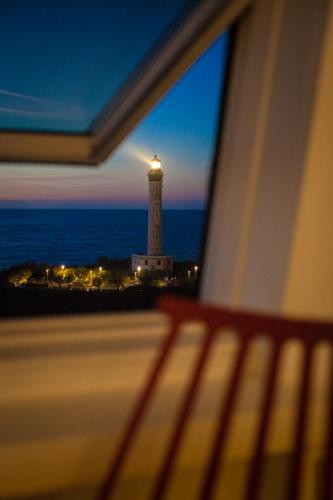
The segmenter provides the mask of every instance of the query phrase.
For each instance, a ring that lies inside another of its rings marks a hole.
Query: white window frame
[[[206,247],[202,266],[203,270],[200,293],[201,300],[209,303],[276,313],[283,311],[291,257],[306,165],[306,160],[312,132],[315,106],[320,90],[318,83],[330,27],[328,22],[333,8],[331,0],[255,0],[239,25],[225,114],[217,144]]]
[[[111,100],[97,117],[89,134],[24,132],[20,131],[0,131],[0,162],[28,162],[84,164],[97,165],[104,161],[139,122],[219,35],[235,22],[252,0],[204,0],[181,22],[159,47],[146,58],[129,80]]]

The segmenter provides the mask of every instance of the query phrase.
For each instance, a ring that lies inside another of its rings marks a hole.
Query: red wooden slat
[[[300,497],[300,492],[302,476],[302,468],[304,460],[305,436],[308,415],[310,382],[311,376],[311,367],[312,345],[307,344],[305,348],[302,373],[300,386],[300,390],[297,403],[297,415],[296,428],[295,451],[292,459],[292,463],[290,471],[289,486],[287,496],[289,500],[298,500]]]
[[[254,457],[250,466],[250,470],[249,477],[247,481],[247,486],[245,500],[256,500],[258,496],[261,476],[264,447],[272,410],[272,404],[275,393],[279,359],[281,350],[281,344],[276,342],[273,346],[273,351],[268,370],[264,395],[262,399],[262,404],[259,412],[260,418],[260,423],[257,438],[257,442]]]
[[[209,500],[214,492],[216,481],[216,476],[221,457],[228,432],[229,431],[231,418],[237,394],[237,390],[241,379],[245,356],[248,346],[247,341],[242,340],[239,350],[225,401],[222,399],[218,419],[218,425],[211,456],[207,469],[199,496],[200,500]]]
[[[152,500],[162,500],[166,492],[166,486],[170,477],[177,453],[183,437],[185,428],[189,421],[189,417],[197,396],[203,372],[211,347],[214,336],[213,332],[209,331],[205,335],[203,343],[199,352],[198,357],[183,400],[176,420],[175,427],[170,443],[169,447],[167,450],[165,459],[153,490]]]
[[[179,322],[175,321],[169,334],[162,345],[159,355],[153,366],[148,378],[142,394],[139,399],[127,426],[118,450],[106,479],[97,498],[99,500],[103,500],[110,499],[115,486],[118,475],[128,453],[136,432],[139,426],[142,421],[152,396],[157,385],[158,380],[170,352],[177,338],[179,330]]]
[[[326,454],[323,475],[323,499],[328,500],[333,500],[333,358],[333,347],[331,346],[330,372],[329,374],[330,380],[328,408],[327,421]]]

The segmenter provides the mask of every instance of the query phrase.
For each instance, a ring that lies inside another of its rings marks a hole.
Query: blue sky
[[[226,37],[221,37],[193,66],[131,134],[105,163],[96,169],[92,167],[15,165],[0,164],[0,208],[40,207],[53,208],[73,207],[78,208],[144,208],[147,203],[147,167],[150,158],[156,153],[161,158],[164,171],[164,205],[170,208],[200,208],[205,204],[207,184],[216,131],[218,108],[226,55]],[[81,94],[77,95],[73,82],[67,82],[56,96],[51,87],[43,86],[43,78],[36,83],[36,75],[29,80],[27,76],[20,82],[18,69],[0,80],[0,127],[5,128],[18,126],[32,129],[46,124],[50,117],[24,113],[33,106],[38,110],[55,110],[57,106],[43,101],[61,102],[60,110],[53,122],[59,128],[78,126],[75,120],[79,116],[81,126],[105,100],[103,96],[98,100],[92,98],[96,92],[96,80],[88,89],[84,84]],[[105,72],[100,72],[99,88],[115,89],[121,80],[114,78],[105,86]],[[79,77],[83,79],[86,71],[93,72],[91,59],[86,69],[79,59]],[[96,44],[107,44],[110,40],[99,35],[95,25]],[[88,12],[77,20],[88,29]],[[68,112],[72,121],[64,124],[61,112]],[[19,43],[12,49],[12,57],[17,57]],[[18,95],[36,96],[37,100],[25,99]],[[106,47],[98,64],[105,63]],[[118,17],[125,20],[125,12],[118,12]],[[152,39],[144,40],[144,46],[148,47]],[[130,65],[123,64],[123,76]],[[72,18],[76,12],[74,8],[69,11]],[[15,21],[19,28],[22,22],[21,18]],[[23,111],[6,112],[6,108]],[[64,39],[69,36],[64,28]],[[50,71],[50,61],[45,67]],[[56,26],[61,21],[56,17]],[[23,38],[28,37],[28,33],[23,33]],[[76,41],[73,50],[78,50]],[[59,54],[54,48],[53,55]],[[77,2],[68,2],[73,6]],[[37,43],[34,37],[32,45]],[[47,57],[43,49],[42,56]],[[161,30],[161,23],[156,29]],[[81,113],[75,114],[78,109]]]

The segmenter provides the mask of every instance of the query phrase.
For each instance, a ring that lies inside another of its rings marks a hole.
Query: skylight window
[[[204,52],[241,14],[250,0],[170,0],[163,2],[152,0],[122,2],[101,0],[83,2],[79,0],[48,2],[37,0],[31,3],[14,0],[2,5],[0,23],[0,46],[1,68],[0,95],[0,162],[83,164],[98,165],[106,159],[153,107]]]

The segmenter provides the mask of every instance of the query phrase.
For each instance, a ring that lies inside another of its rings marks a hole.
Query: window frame
[[[225,111],[216,144],[216,153],[213,165],[213,183],[210,194],[210,209],[201,265],[203,269],[198,294],[201,301],[222,306],[277,313],[284,310],[289,280],[290,262],[298,220],[307,157],[315,127],[314,116],[315,105],[321,90],[318,84],[323,56],[328,37],[328,21],[333,10],[331,0],[318,0],[314,16],[311,0],[255,0],[239,23],[229,84],[230,92],[224,103]]]
[[[0,131],[0,161],[5,162],[98,165],[106,159],[150,110],[218,36],[236,21],[250,4],[252,0],[204,0],[179,24],[172,34],[152,53],[149,60],[145,59],[141,66],[136,70],[133,76],[109,102],[98,116],[92,126],[91,132],[84,134],[13,131]]]

